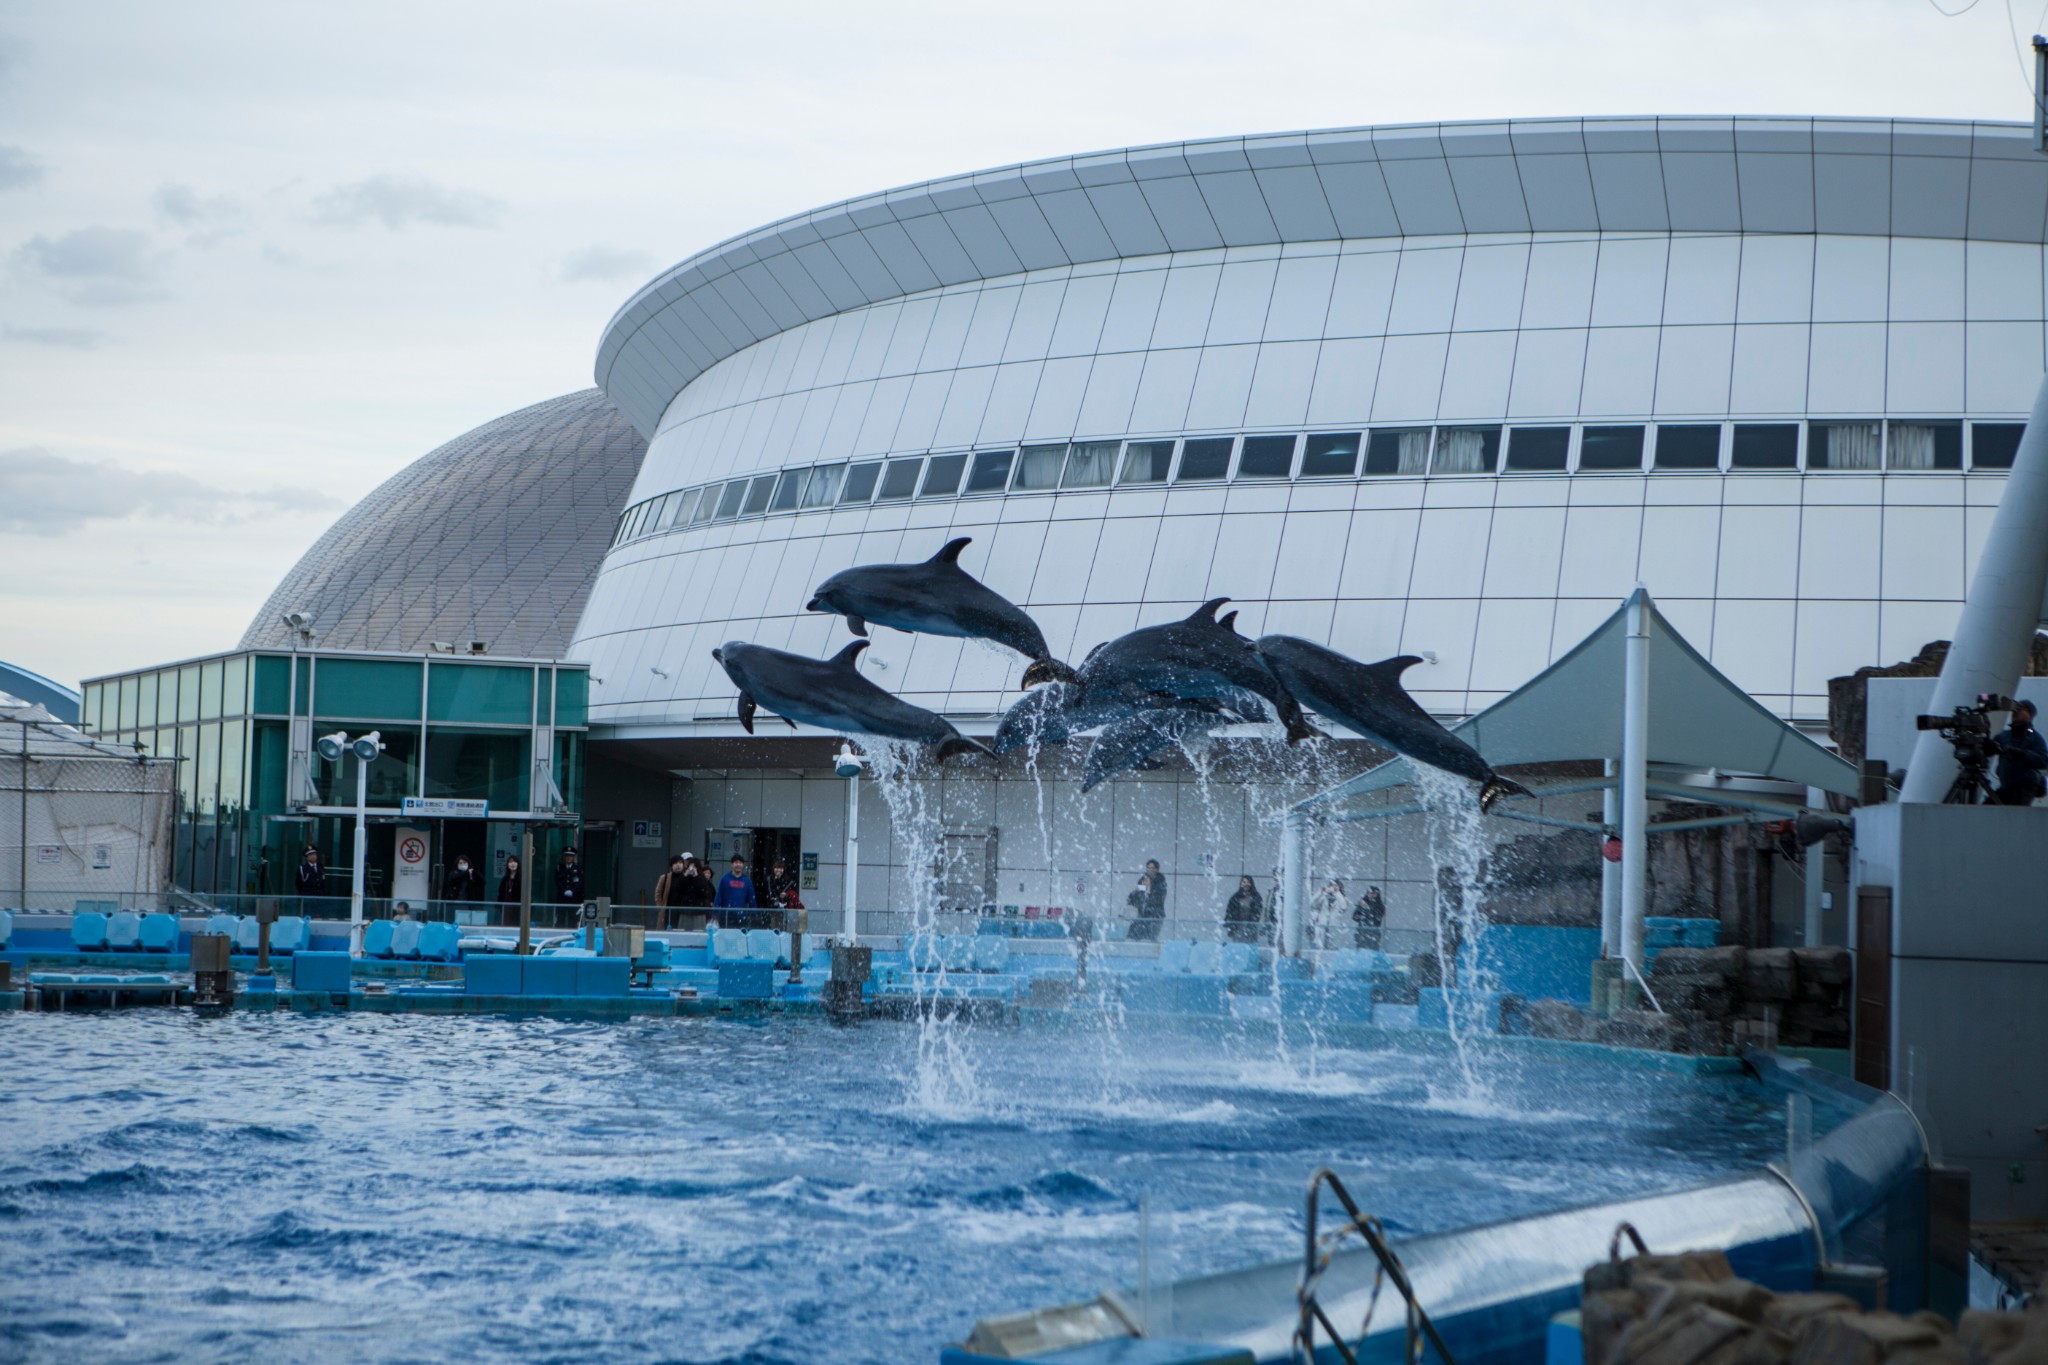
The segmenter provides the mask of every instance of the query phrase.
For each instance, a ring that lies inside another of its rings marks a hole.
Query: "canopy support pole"
[[[1940,716],[1973,704],[1981,693],[2010,694],[2021,677],[2034,636],[2048,606],[2048,488],[2048,377],[2044,377],[2009,473],[1948,652],[1926,711]],[[1939,732],[1923,731],[1917,736],[1899,798],[1902,803],[1939,804],[1959,773],[1952,748]]]
[[[1606,858],[1603,853],[1601,860],[1601,891],[1600,918],[1603,957],[1610,959],[1619,957],[1621,950],[1620,915],[1621,868],[1618,864]],[[1616,787],[1611,781],[1602,791],[1602,813],[1603,837],[1616,832],[1619,824],[1619,799]],[[1616,759],[1606,759],[1602,772],[1607,779],[1617,778],[1619,765]]]
[[[1624,708],[1620,778],[1620,819],[1623,856],[1620,867],[1621,956],[1638,977],[1642,976],[1647,895],[1648,751],[1648,595],[1640,586],[1629,602],[1625,645]]]
[[[1803,945],[1809,947],[1821,946],[1823,937],[1822,916],[1826,862],[1825,840],[1818,840],[1804,850],[1804,870],[1803,903],[1804,916]],[[1826,809],[1825,794],[1819,788],[1807,787],[1807,805],[1816,809]]]
[[[1302,922],[1306,896],[1307,873],[1304,858],[1306,819],[1298,813],[1289,812],[1283,824],[1281,850],[1281,953],[1290,957],[1299,957],[1302,947]]]

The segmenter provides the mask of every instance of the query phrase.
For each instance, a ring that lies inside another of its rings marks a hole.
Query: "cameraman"
[[[2000,804],[2022,806],[2029,805],[2048,790],[2048,744],[2033,724],[2038,710],[2032,701],[2021,699],[2014,704],[2008,728],[1993,739],[1992,744],[1998,753],[1996,801]]]

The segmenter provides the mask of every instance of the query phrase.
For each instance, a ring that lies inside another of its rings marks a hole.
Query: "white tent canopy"
[[[1723,675],[1682,637],[1641,588],[1572,650],[1508,696],[1451,729],[1497,768],[1577,761],[1619,760],[1623,754],[1625,653],[1630,607],[1640,600],[1647,625],[1648,764],[1653,767],[1765,778],[1849,796],[1858,792],[1858,769],[1778,718]],[[1296,806],[1304,813],[1326,813],[1358,797],[1408,783],[1412,776],[1409,759],[1397,757]]]

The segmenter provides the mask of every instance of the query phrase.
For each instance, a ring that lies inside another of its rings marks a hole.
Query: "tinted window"
[[[746,480],[737,480],[726,484],[719,501],[716,514],[719,519],[727,519],[737,515],[743,502],[747,484]]]
[[[1425,428],[1379,430],[1371,433],[1367,450],[1366,471],[1367,475],[1423,475],[1427,469],[1431,429]]]
[[[1558,471],[1566,468],[1570,434],[1569,427],[1526,427],[1509,431],[1506,468],[1516,471]]]
[[[1971,468],[2006,470],[2012,467],[2024,428],[2023,424],[1987,423],[1973,423],[1971,430]]]
[[[1928,470],[1960,470],[1962,466],[1962,431],[1960,422],[1892,422],[1888,433],[1885,460],[1888,469],[1905,471]]]
[[[1057,487],[1066,454],[1066,446],[1062,444],[1027,445],[1019,451],[1014,487],[1018,489],[1048,489]]]
[[[1000,491],[1007,485],[1014,452],[1005,450],[978,453],[974,455],[966,489],[969,493]]]
[[[701,498],[692,515],[692,524],[699,524],[709,521],[716,511],[720,494],[720,485],[709,485],[701,489]]]
[[[839,499],[840,503],[862,503],[870,500],[880,477],[882,466],[880,462],[868,462],[850,466]]]
[[[1061,487],[1099,487],[1109,484],[1114,469],[1118,448],[1117,442],[1076,443],[1070,447],[1061,483]]]
[[[662,509],[657,519],[656,529],[665,530],[687,517],[690,503],[694,500],[694,491],[689,493],[678,492],[668,495],[663,501]]]
[[[1160,441],[1132,442],[1126,445],[1120,483],[1163,483],[1167,476],[1175,444],[1172,440]]]
[[[782,474],[771,503],[771,509],[777,511],[794,509],[799,505],[801,492],[805,471],[795,470]]]
[[[805,486],[802,505],[807,508],[831,506],[836,500],[846,471],[846,465],[819,466],[810,471],[810,477]]]
[[[1584,470],[1641,470],[1645,428],[1632,426],[1587,426],[1582,430],[1579,467]]]
[[[1361,438],[1359,433],[1342,434],[1310,434],[1306,439],[1299,472],[1302,477],[1351,477],[1356,473],[1358,452]]]
[[[1730,461],[1730,468],[1769,469],[1791,469],[1797,466],[1798,430],[1797,424],[1745,424],[1734,425]]]
[[[918,473],[922,463],[920,458],[892,460],[888,463],[882,479],[878,496],[881,500],[910,498],[915,491]]]
[[[1184,441],[1176,481],[1223,479],[1228,473],[1234,438],[1203,438]]]
[[[929,460],[919,497],[951,496],[958,491],[968,457],[964,454],[936,455]]]
[[[1877,422],[1831,423],[1816,422],[1809,425],[1807,449],[1808,469],[1874,471],[1882,467],[1882,427]]]
[[[756,477],[751,481],[746,499],[742,509],[744,515],[752,516],[761,514],[766,510],[777,481],[774,475]]]
[[[1654,461],[1655,467],[1661,469],[1718,469],[1721,429],[1718,424],[1687,424],[1683,425],[1661,425],[1657,428]]]
[[[1501,433],[1499,427],[1477,427],[1473,428],[1437,428],[1431,458],[1431,473],[1438,474],[1491,473],[1497,471]]]
[[[1237,474],[1242,478],[1288,478],[1292,473],[1294,452],[1297,438],[1292,435],[1245,436]]]

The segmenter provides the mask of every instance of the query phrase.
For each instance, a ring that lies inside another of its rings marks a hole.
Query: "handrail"
[[[1315,1365],[1315,1327],[1319,1322],[1346,1365],[1357,1365],[1357,1356],[1316,1298],[1316,1287],[1333,1260],[1338,1244],[1354,1230],[1362,1237],[1377,1259],[1373,1288],[1360,1333],[1361,1346],[1369,1330],[1383,1282],[1390,1279],[1406,1304],[1406,1360],[1412,1365],[1421,1360],[1424,1336],[1447,1365],[1455,1365],[1455,1360],[1418,1301],[1401,1261],[1386,1242],[1380,1220],[1362,1213],[1335,1172],[1325,1167],[1313,1173],[1306,1199],[1305,1263],[1297,1292],[1300,1316],[1294,1339],[1296,1360]],[[1319,1191],[1327,1184],[1350,1216],[1345,1227],[1318,1241]]]

